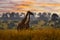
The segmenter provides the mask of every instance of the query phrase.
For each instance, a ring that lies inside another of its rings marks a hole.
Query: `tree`
[[[53,26],[56,27],[57,27],[58,21],[59,16],[55,13],[54,12],[51,18],[51,19],[54,23]]]
[[[54,13],[51,18],[52,21],[57,21],[59,16],[55,13]]]

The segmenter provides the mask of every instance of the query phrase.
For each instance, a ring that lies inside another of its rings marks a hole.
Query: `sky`
[[[35,12],[56,12],[60,13],[60,0],[0,0],[0,12],[27,12],[29,10]]]

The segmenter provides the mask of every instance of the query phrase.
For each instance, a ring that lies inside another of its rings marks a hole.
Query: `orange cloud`
[[[25,12],[29,10],[39,12],[44,12],[50,11],[57,11],[58,12],[60,10],[56,9],[58,10],[54,9],[56,10],[52,9],[51,9],[49,10],[48,8],[48,10],[47,10],[43,8],[41,8],[41,6],[44,7],[42,6],[47,7],[60,7],[60,4],[52,3],[41,3],[31,2],[30,0],[28,1],[22,1],[20,4],[16,5],[16,11],[21,12]]]
[[[0,6],[1,10],[0,8],[1,12],[13,12],[11,11],[16,12],[27,12],[29,10],[39,12],[56,12],[54,11],[59,12],[60,12],[60,4],[58,3],[53,3],[55,2],[50,3],[50,1],[45,1],[47,0],[43,1],[45,0],[37,0],[39,1],[35,0],[13,0],[13,2],[11,1],[7,3],[8,2],[0,2],[1,5]],[[17,2],[16,3],[16,1],[17,1]],[[40,2],[40,3],[39,4],[39,2]],[[2,4],[3,4],[3,5],[2,6]],[[8,5],[10,6],[7,6]],[[9,9],[6,9],[7,8]]]
[[[53,4],[49,3],[40,3],[36,5],[45,6],[60,6],[60,4],[54,3],[55,4],[51,3]]]

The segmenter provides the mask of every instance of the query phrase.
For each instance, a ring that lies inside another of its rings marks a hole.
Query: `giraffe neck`
[[[25,17],[21,22],[23,25],[27,19],[28,13],[27,13]]]
[[[30,20],[30,15],[28,15],[27,17],[27,21],[26,19],[25,24],[29,24]]]

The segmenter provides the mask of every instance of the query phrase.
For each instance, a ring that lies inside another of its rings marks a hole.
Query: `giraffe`
[[[33,13],[29,11],[28,11],[25,17],[21,22],[21,23],[18,24],[17,29],[18,30],[27,29],[31,26],[29,26],[30,19],[30,15],[33,15]]]

